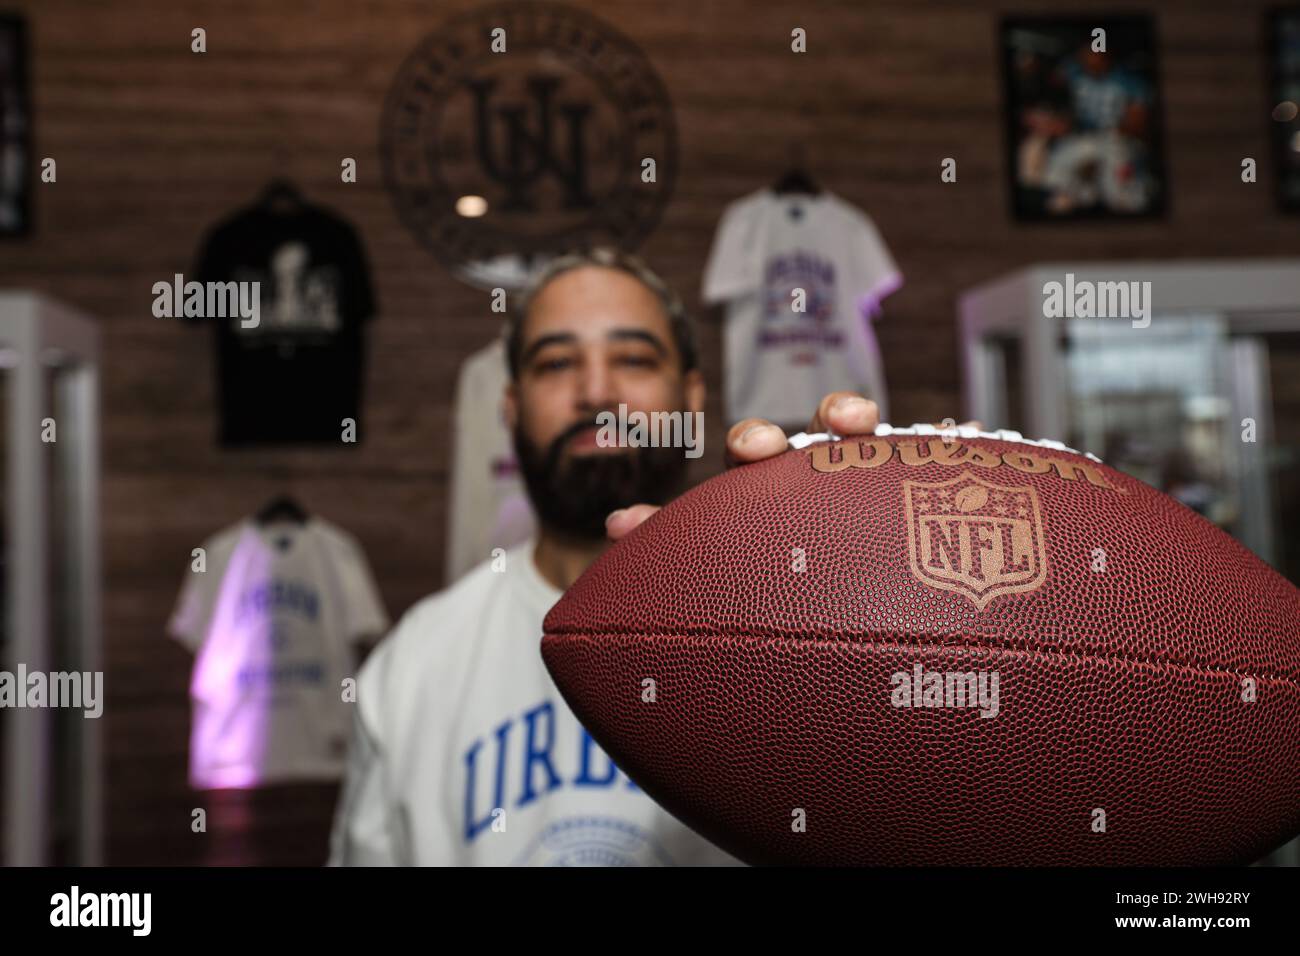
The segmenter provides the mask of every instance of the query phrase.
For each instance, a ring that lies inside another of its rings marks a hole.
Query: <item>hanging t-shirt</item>
[[[869,216],[830,193],[785,195],[766,188],[735,201],[724,211],[706,267],[702,293],[706,304],[726,303],[724,338],[725,372],[725,417],[729,423],[756,416],[784,425],[802,425],[826,392],[839,389],[857,390],[880,404],[882,419],[887,416],[886,385],[878,347],[871,324],[881,300],[900,286],[903,278]],[[794,290],[803,290],[802,302],[795,301]]]
[[[447,590],[416,603],[368,658],[360,674],[349,768],[331,842],[332,865],[671,865],[735,864],[736,860],[685,826],[642,791],[606,755],[579,722],[553,683],[540,654],[543,618],[562,594],[537,571],[530,541],[494,561],[485,561]]]
[[[362,549],[351,535],[315,516],[302,523],[243,520],[205,541],[206,571],[188,571],[169,628],[171,635],[196,654],[191,684],[193,715],[190,752],[190,783],[195,788],[241,788],[289,780],[336,779],[342,776],[354,703],[343,700],[342,679],[355,676],[354,642],[381,635],[390,625]]]
[[[260,308],[257,326],[245,328],[241,316],[209,317],[215,329],[220,416],[219,439],[226,446],[275,443],[343,443],[344,419],[355,420],[357,443],[362,440],[360,408],[364,364],[362,326],[375,310],[362,244],[350,224],[322,208],[300,202],[285,212],[262,204],[249,207],[214,228],[204,242],[194,277],[200,282],[260,282]]]
[[[501,407],[508,378],[503,340],[498,339],[465,360],[460,371],[455,398],[451,476],[448,506],[448,528],[444,580],[449,584],[486,559],[495,548],[509,549],[531,537],[536,525]]]

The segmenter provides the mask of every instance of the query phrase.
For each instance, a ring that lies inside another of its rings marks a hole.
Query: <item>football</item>
[[[1213,865],[1250,863],[1300,831],[1300,591],[1226,533],[1162,492],[1057,442],[1031,442],[1016,433],[882,427],[867,437],[799,436],[780,457],[728,470],[676,499],[604,554],[567,592],[546,618],[541,652],[556,684],[589,732],[641,788],[688,825],[741,860],[758,864],[967,865]]]

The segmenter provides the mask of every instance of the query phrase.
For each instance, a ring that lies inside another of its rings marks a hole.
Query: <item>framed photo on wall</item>
[[[1270,104],[1279,207],[1285,212],[1300,213],[1300,103],[1300,5],[1272,10],[1268,34],[1269,50]]]
[[[999,25],[1005,89],[1008,165],[1013,215],[1023,221],[1074,220],[1084,218],[1126,219],[1159,216],[1165,212],[1167,190],[1154,24],[1149,16],[1108,16],[1090,17],[1007,17]]]
[[[26,33],[24,21],[16,16],[0,14],[0,237],[27,235],[30,228],[30,103],[26,54]]]

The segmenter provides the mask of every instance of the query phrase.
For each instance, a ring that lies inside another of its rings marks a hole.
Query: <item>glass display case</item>
[[[103,672],[100,623],[100,551],[98,521],[98,332],[92,321],[40,295],[0,292],[0,474],[6,503],[0,523],[0,629],[0,668],[19,695],[31,690],[30,674],[49,675],[44,706],[0,707],[0,829],[0,861],[7,865],[96,865],[102,862],[101,718],[86,716],[90,682],[98,680],[99,706],[102,714]]]
[[[974,288],[960,298],[959,308],[965,415],[989,426],[1016,429],[1029,437],[1059,439],[1170,494],[1223,528],[1294,582],[1300,583],[1300,402],[1300,260],[1191,260],[1183,262],[1049,264],[1028,268]],[[1100,317],[1063,317],[1051,297],[1057,290],[1135,283],[1145,306]],[[1300,866],[1300,841],[1294,841],[1264,862]]]

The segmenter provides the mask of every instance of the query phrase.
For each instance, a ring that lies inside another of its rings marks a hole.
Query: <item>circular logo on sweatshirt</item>
[[[518,288],[546,258],[578,248],[607,244],[632,250],[654,229],[671,195],[677,164],[676,134],[671,104],[661,80],[644,54],[626,37],[591,14],[560,4],[538,0],[490,5],[456,18],[421,42],[396,73],[383,113],[379,140],[386,187],[405,226],[460,277],[480,287]]]
[[[549,824],[518,859],[515,865],[536,866],[667,866],[673,862],[660,844],[645,830],[624,820],[601,817],[571,817]]]

